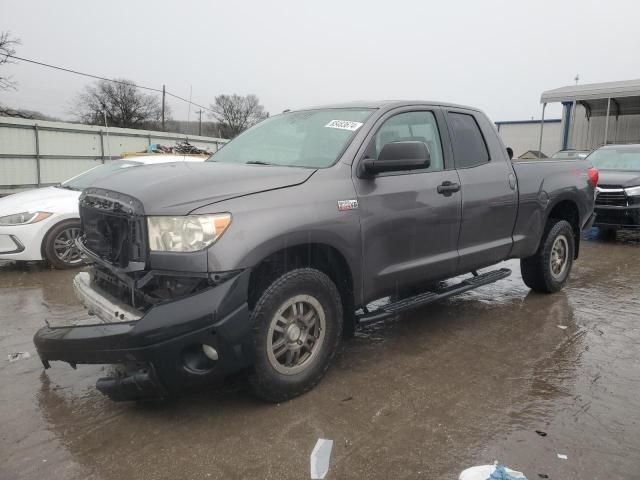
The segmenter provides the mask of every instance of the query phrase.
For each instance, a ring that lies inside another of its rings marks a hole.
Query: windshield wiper
[[[59,188],[66,189],[74,191],[80,191],[80,189],[76,188],[67,185],[63,185],[61,184],[56,186]]]
[[[267,162],[256,160],[254,161],[249,161],[245,162],[245,164],[249,164],[264,165],[274,165],[274,164]]]

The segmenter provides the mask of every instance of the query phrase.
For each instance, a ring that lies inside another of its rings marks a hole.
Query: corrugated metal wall
[[[593,116],[587,121],[585,108],[581,105],[576,105],[575,110],[575,114],[572,118],[568,146],[571,148],[592,150],[604,144],[606,116]],[[640,115],[621,115],[617,117],[613,113],[609,118],[609,126],[607,143],[640,143]],[[563,114],[563,127],[566,120]]]
[[[190,136],[162,132],[115,128],[106,129],[102,127],[55,122],[26,120],[8,117],[0,117],[0,194],[12,193],[27,188],[55,184],[106,161],[120,158],[123,153],[143,151],[149,144],[158,143],[171,146],[178,141],[187,139],[193,145],[215,152],[226,140],[217,138]]]

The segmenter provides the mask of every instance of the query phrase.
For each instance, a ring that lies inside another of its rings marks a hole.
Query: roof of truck
[[[367,101],[362,100],[360,101],[356,101],[341,103],[322,105],[306,108],[296,109],[298,110],[302,110],[334,108],[364,108],[387,109],[404,106],[421,105],[437,106],[468,109],[470,110],[479,111],[479,109],[473,107],[462,105],[438,101],[410,100],[389,100]]]

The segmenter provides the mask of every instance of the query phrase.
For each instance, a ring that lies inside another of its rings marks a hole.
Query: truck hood
[[[297,185],[305,182],[317,170],[305,168],[208,162],[200,163],[180,162],[145,166],[118,171],[94,183],[91,187],[115,191],[134,197],[141,201],[147,215],[185,215],[198,208],[237,197]]]
[[[8,215],[25,212],[32,212],[41,211],[55,213],[73,213],[78,211],[78,198],[82,192],[55,187],[46,187],[44,188],[38,188],[9,195],[0,199],[0,216]]]
[[[599,170],[599,179],[598,184],[601,186],[612,186],[629,187],[640,186],[640,171],[608,170]]]

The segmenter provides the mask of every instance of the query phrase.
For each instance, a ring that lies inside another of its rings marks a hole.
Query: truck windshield
[[[117,160],[101,165],[95,167],[83,173],[69,179],[59,185],[59,187],[71,190],[76,190],[80,191],[91,185],[97,180],[115,171],[125,168],[142,165],[141,162],[122,160]]]
[[[327,109],[286,113],[266,119],[243,133],[210,157],[207,161],[231,163],[258,164],[318,168],[325,168],[334,164],[362,125],[372,113],[372,109]]]
[[[633,146],[622,146],[614,148],[609,147],[600,149],[593,152],[588,158],[596,168],[604,170],[621,170],[640,171],[640,146]]]

